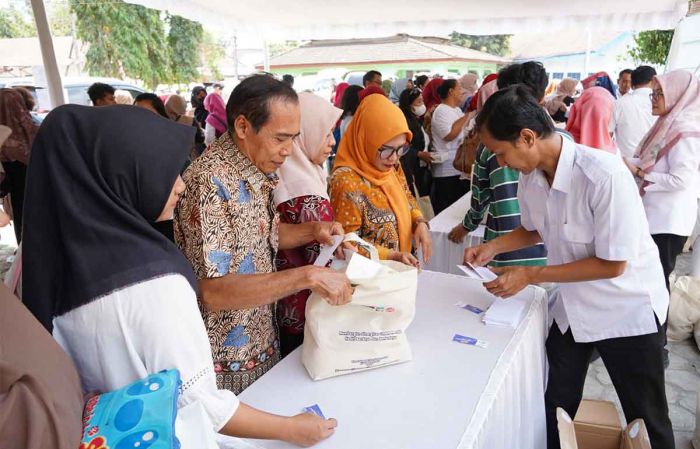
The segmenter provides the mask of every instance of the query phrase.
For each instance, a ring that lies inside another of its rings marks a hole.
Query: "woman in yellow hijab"
[[[339,145],[330,184],[331,202],[336,220],[342,224],[346,233],[354,232],[377,248],[381,259],[391,259],[418,267],[419,263],[413,252],[413,243],[422,250],[424,263],[428,264],[432,251],[432,243],[427,222],[422,216],[415,199],[409,189],[398,159],[408,150],[412,136],[402,111],[382,95],[371,95],[362,100]]]

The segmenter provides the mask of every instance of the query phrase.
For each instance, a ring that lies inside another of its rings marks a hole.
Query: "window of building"
[[[567,73],[567,75],[568,78],[572,78],[578,80],[582,79],[581,78],[581,76],[580,72],[571,72]]]
[[[562,72],[553,72],[552,75],[552,79],[560,79],[560,80],[564,78],[564,73]]]

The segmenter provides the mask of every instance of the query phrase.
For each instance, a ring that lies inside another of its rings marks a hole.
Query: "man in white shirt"
[[[654,68],[649,66],[640,66],[633,71],[631,77],[633,91],[616,100],[614,111],[610,124],[610,131],[614,136],[623,157],[632,158],[640,142],[657,119],[652,114],[652,108],[650,96],[652,92],[651,85],[656,72]]]
[[[483,285],[493,294],[507,299],[532,283],[557,282],[560,287],[552,311],[553,321],[546,344],[549,366],[548,383],[545,398],[549,449],[560,448],[555,407],[561,407],[571,416],[575,415],[581,399],[590,358],[594,348],[598,351],[613,382],[628,422],[640,417],[644,419],[654,449],[673,449],[674,441],[665,392],[663,357],[664,335],[661,325],[665,322],[669,299],[656,246],[650,236],[644,210],[633,178],[619,156],[576,144],[555,133],[551,120],[525,87],[515,86],[498,92],[489,99],[477,118],[480,138],[496,156],[500,164],[520,171],[518,198],[521,209],[521,227],[506,235],[465,251],[465,262],[484,265],[498,254],[544,242],[548,250],[548,265],[543,267],[512,266],[493,269],[500,277]]]
[[[631,86],[631,75],[633,71],[630,69],[623,69],[619,74],[617,82],[616,93],[616,98],[621,98],[630,92]]]

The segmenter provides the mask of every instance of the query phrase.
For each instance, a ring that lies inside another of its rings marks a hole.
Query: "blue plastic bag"
[[[87,401],[83,414],[83,438],[80,449],[179,449],[180,444],[175,435],[175,420],[177,413],[177,401],[181,382],[178,370],[173,369],[154,374],[117,390],[94,397]]]

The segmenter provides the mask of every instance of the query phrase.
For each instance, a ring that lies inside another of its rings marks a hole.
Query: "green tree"
[[[450,35],[450,40],[453,44],[499,56],[506,56],[510,51],[510,39],[511,35],[492,35],[482,36],[462,34],[454,30]]]
[[[73,17],[71,13],[69,5],[64,2],[54,1],[47,4],[49,22],[52,34],[55,36],[68,36],[72,35],[72,27]]]
[[[188,83],[199,78],[198,66],[200,66],[199,45],[202,41],[204,32],[201,24],[178,16],[169,16],[169,22],[170,28],[168,34],[168,42],[170,54],[170,71],[172,75],[172,80],[176,83]]]
[[[12,7],[0,9],[0,38],[13,38],[30,37],[36,35],[36,30],[33,22],[27,19],[24,14]]]
[[[670,48],[674,32],[674,30],[653,30],[649,31],[644,31],[634,35],[635,47],[628,47],[628,54],[638,63],[645,63],[659,65],[665,64]]]
[[[127,4],[120,0],[113,0],[109,2],[87,2],[83,0],[70,0],[71,11],[76,14],[77,32],[78,38],[90,44],[86,56],[86,70],[93,76],[129,77],[142,80],[149,88],[154,88],[160,83],[170,80],[169,67],[168,48],[162,20],[159,12],[139,5]]]
[[[204,62],[207,73],[206,74],[213,80],[221,80],[223,77],[219,69],[219,65],[225,54],[225,50],[222,44],[218,41],[215,38],[211,33],[205,31],[203,34],[203,38],[199,48],[204,58]]]
[[[289,41],[277,42],[269,44],[269,54],[271,58],[277,56],[293,49],[297,48],[301,45],[300,42],[292,40],[287,40]]]

